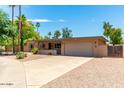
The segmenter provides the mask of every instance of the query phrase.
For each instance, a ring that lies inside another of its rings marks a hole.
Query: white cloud
[[[57,20],[53,20],[45,19],[28,19],[28,21],[37,22],[45,23],[48,22],[65,22],[65,20],[61,19]]]
[[[37,22],[54,22],[52,20],[44,19],[28,19],[28,21]]]

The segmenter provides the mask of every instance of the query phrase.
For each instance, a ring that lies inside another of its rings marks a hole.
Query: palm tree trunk
[[[21,51],[23,51],[23,33],[21,29]]]
[[[19,33],[18,40],[18,46],[19,44],[18,48],[19,50],[18,51],[20,52],[20,34],[21,30],[20,32],[21,28],[21,24],[20,20],[21,16],[21,10],[19,5],[19,27],[18,25],[19,29]]]
[[[14,7],[16,6],[12,6],[12,27],[14,24]],[[15,52],[15,45],[14,40],[14,36],[12,36],[13,49],[13,55]]]
[[[15,54],[15,47],[14,36],[12,37],[13,41],[13,54]]]
[[[22,27],[21,14],[21,5],[19,5],[19,36],[18,40],[19,46],[19,51],[23,51],[23,38]]]

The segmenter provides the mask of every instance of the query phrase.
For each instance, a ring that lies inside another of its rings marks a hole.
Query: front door
[[[61,43],[57,43],[56,45],[55,43],[55,48],[57,52],[58,55],[61,55]]]

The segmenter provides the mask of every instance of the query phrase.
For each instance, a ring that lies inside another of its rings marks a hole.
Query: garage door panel
[[[77,42],[73,43],[66,43],[65,46],[65,55],[79,56],[92,56],[93,55],[92,50],[92,43],[80,43]]]

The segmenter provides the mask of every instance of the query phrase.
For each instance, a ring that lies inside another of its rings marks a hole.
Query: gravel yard
[[[50,82],[42,86],[44,88],[105,88],[103,87],[108,88],[114,88],[118,87],[119,88],[123,88],[124,86],[124,59],[122,58],[96,58],[92,60],[91,61],[81,65],[81,66],[67,73],[65,73],[65,74]]]

